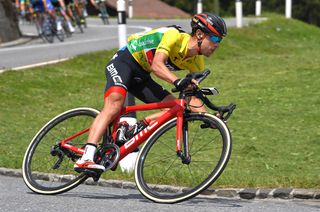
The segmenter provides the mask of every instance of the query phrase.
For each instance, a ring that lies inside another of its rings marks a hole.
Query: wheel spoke
[[[190,115],[186,119],[188,125],[189,149],[191,158],[190,162],[181,160],[181,158],[177,156],[175,148],[175,142],[168,142],[168,140],[175,138],[176,128],[176,121],[172,120],[163,125],[148,141],[142,149],[137,160],[136,173],[136,182],[139,188],[146,197],[156,202],[171,203],[183,201],[196,195],[208,186],[214,182],[223,170],[227,162],[232,148],[225,148],[231,146],[231,137],[225,127],[217,126],[217,129],[207,128],[199,128],[205,122],[211,124],[216,124],[217,119],[213,116],[195,113]],[[165,187],[159,185],[170,185],[172,189]]]
[[[88,123],[91,123],[98,113],[96,110],[88,108],[80,108],[78,109],[71,110],[61,114],[46,124],[32,141],[26,153],[23,163],[23,177],[28,187],[33,191],[44,194],[54,194],[63,192],[69,190],[83,182],[87,177],[86,175],[75,172],[73,168],[74,162],[73,160],[81,156],[77,155],[69,155],[71,150],[61,149],[57,145],[58,143],[71,135],[75,135],[76,132],[80,132],[85,128],[89,128]],[[69,142],[69,144],[79,148],[83,146],[87,137],[87,133],[80,134]],[[53,146],[55,151],[55,157],[51,154]],[[60,166],[54,167],[61,158]]]

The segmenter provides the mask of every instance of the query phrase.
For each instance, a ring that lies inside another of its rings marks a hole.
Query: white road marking
[[[66,61],[72,58],[71,56],[70,58],[66,58],[55,60],[44,62],[28,65],[24,66],[16,67],[9,69],[4,69],[0,70],[0,74],[7,71],[13,70],[17,71],[18,70],[31,68],[36,67],[52,64],[58,63],[61,62]]]

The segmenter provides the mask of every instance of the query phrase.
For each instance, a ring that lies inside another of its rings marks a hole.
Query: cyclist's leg
[[[39,35],[43,34],[42,33],[42,17],[41,19],[42,15],[41,14],[43,10],[43,7],[40,6],[44,6],[40,3],[42,3],[42,1],[40,2],[34,1],[32,2],[31,2],[33,13],[32,11],[33,17],[33,19],[37,29]]]
[[[24,17],[26,13],[26,0],[20,0],[20,13],[22,17]]]
[[[59,9],[61,14],[67,23],[69,28],[70,32],[74,32],[75,30],[71,23],[70,17],[68,16],[66,12],[66,8],[65,4],[63,0],[59,0],[60,9]]]
[[[99,10],[99,8],[97,0],[90,0],[91,4],[98,10]]]
[[[86,9],[88,2],[87,0],[81,0],[81,4],[83,12],[83,15],[85,18],[88,17],[87,9]]]
[[[99,141],[105,132],[109,125],[113,120],[120,112],[124,103],[125,99],[126,90],[122,87],[114,86],[109,89],[104,101],[104,105],[102,110],[95,119],[91,125],[87,143],[85,149],[85,153],[80,160],[78,160],[74,166],[76,171],[83,171],[84,169],[88,169],[96,171],[105,171],[105,167],[101,165],[97,164],[93,161],[97,146]]]
[[[15,6],[17,11],[20,11],[20,0],[15,0]]]
[[[29,1],[28,8],[28,10],[31,16],[33,16],[34,12],[35,12],[34,9],[34,4],[33,6],[32,2]]]
[[[94,163],[93,160],[97,145],[104,133],[107,128],[121,111],[124,103],[127,91],[127,88],[130,83],[131,73],[131,68],[125,61],[125,59],[121,59],[121,57],[127,57],[122,50],[121,50],[116,53],[116,56],[110,61],[106,67],[106,76],[107,80],[105,96],[103,109],[100,113],[96,118],[91,126],[88,138],[86,147],[85,148],[85,152],[80,160],[77,161],[74,167],[78,171],[83,171],[84,169],[88,169],[96,171],[103,171],[105,170],[103,166]]]
[[[46,0],[45,4],[45,8],[48,14],[55,20],[56,20],[56,15],[53,4],[52,4],[50,0]]]
[[[83,15],[82,8],[80,6],[80,2],[77,0],[73,0],[75,8],[77,13],[80,18],[81,23],[83,19],[84,22],[83,18],[83,16],[82,13]]]
[[[65,0],[65,4],[66,10],[65,11],[67,16],[70,18],[71,22],[75,22],[74,21],[73,13],[71,8],[71,4],[70,0]]]
[[[69,18],[73,17],[72,16],[72,12],[71,14],[69,10],[70,6],[70,0],[63,0],[63,4],[64,3],[63,7],[61,6],[61,9],[62,7],[64,11]],[[60,3],[58,4],[62,5]]]
[[[73,15],[70,5],[66,5],[66,11],[67,15],[71,18],[69,19],[72,19]]]
[[[151,77],[150,77],[141,83],[133,83],[129,89],[130,92],[142,101],[146,103],[163,102],[172,100],[176,99],[175,97],[166,90],[160,85],[154,81]],[[146,120],[151,121],[156,120],[156,119],[161,117],[168,109],[162,109],[162,111],[155,113],[150,115],[145,118]]]

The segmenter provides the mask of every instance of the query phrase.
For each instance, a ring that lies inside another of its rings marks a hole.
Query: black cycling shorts
[[[164,98],[170,94],[170,93],[152,79],[149,72],[145,71],[137,62],[133,57],[127,48],[125,48],[118,51],[107,65],[105,70],[107,81],[106,85],[105,92],[112,86],[118,86],[122,87],[128,91],[133,95],[142,101],[148,103],[161,102]]]

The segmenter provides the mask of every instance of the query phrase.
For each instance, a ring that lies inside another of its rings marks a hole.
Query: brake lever
[[[221,119],[225,122],[227,122],[228,119],[236,108],[236,104],[232,103],[231,102],[228,106],[224,107],[221,111],[219,109],[219,114],[221,115]],[[224,114],[227,113],[227,114],[224,118]]]

